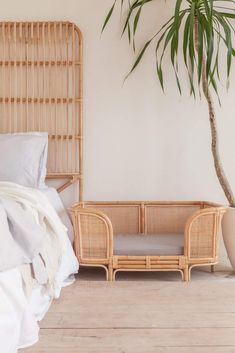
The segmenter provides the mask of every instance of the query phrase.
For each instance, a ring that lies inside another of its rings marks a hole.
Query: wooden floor
[[[194,274],[191,284],[182,283],[178,274],[150,274],[146,276],[135,274],[129,275],[125,274],[122,281],[118,281],[113,283],[100,281],[101,277],[93,273],[88,281],[90,275],[82,274],[73,286],[64,289],[61,298],[53,304],[49,312],[41,325],[40,342],[31,348],[20,351],[22,353],[235,353],[235,279],[234,275],[199,273]]]

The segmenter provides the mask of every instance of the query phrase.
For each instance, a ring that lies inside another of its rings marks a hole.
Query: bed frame
[[[83,126],[82,122],[83,106],[83,44],[81,31],[73,23],[65,22],[0,22],[0,78],[1,82],[0,89],[0,133],[8,133],[34,131],[45,131],[49,133],[48,168],[47,178],[65,180],[57,191],[62,191],[75,182],[79,182],[79,191],[78,200],[83,201]]]

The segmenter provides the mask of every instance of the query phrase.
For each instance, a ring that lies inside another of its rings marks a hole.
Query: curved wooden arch
[[[79,182],[79,199],[83,201],[83,67],[83,46],[82,33],[75,24],[68,22],[0,22],[0,77],[1,81],[0,90],[0,133],[7,133],[37,131],[47,131],[49,136],[48,173],[47,177],[51,179],[66,179],[66,182],[59,188],[59,192],[75,182]]]

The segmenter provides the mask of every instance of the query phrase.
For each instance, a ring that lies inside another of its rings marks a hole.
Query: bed
[[[14,265],[0,271],[0,331],[1,353],[16,353],[18,349],[35,343],[38,339],[38,323],[45,315],[53,299],[59,297],[61,288],[72,283],[78,270],[78,263],[73,251],[73,227],[59,194],[72,185],[74,186],[77,200],[83,201],[83,168],[82,103],[82,36],[80,31],[74,24],[67,22],[0,22],[0,146],[2,151],[0,177],[0,205],[4,212],[0,215],[0,226],[4,227],[4,216],[8,221],[10,230],[18,225],[11,214],[11,207],[13,203],[21,204],[23,210],[28,212],[28,201],[38,223],[42,212],[45,227],[53,231],[54,238],[48,238],[48,247],[44,246],[44,253],[47,253],[47,260],[54,256],[53,246],[59,238],[63,246],[58,254],[60,261],[56,272],[53,266],[56,285],[52,289],[37,277],[37,266],[32,262],[19,259]],[[46,186],[40,176],[60,183],[57,189]],[[43,138],[46,143],[42,159],[40,150],[36,161],[39,143]],[[4,258],[3,250],[0,265],[15,260],[12,249],[12,256]],[[34,178],[34,171],[38,169],[37,162],[40,162],[41,175]],[[45,257],[42,262],[47,270]],[[3,230],[1,240],[7,234]],[[19,159],[26,153],[27,158]],[[61,232],[60,236],[56,236],[56,231]],[[46,168],[42,167],[46,160]],[[33,167],[29,170],[30,162]]]

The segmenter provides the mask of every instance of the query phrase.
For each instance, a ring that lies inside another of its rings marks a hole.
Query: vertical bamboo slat
[[[82,109],[83,77],[82,72],[83,68],[82,63],[83,57],[82,49],[83,45],[81,32],[74,24],[67,22],[0,22],[0,64],[1,80],[0,108],[2,115],[0,119],[0,133],[8,133],[34,131],[46,131],[49,135],[48,172],[48,178],[69,179],[60,189],[60,191],[74,182],[79,181],[79,201],[83,200],[83,150],[82,142],[83,138]]]
[[[7,38],[8,54],[11,59],[11,29],[10,24],[8,21],[7,28]],[[9,72],[8,70],[9,78],[7,85],[8,83],[9,85],[9,95],[11,98],[12,90],[12,71],[9,65]],[[11,133],[13,131],[12,126],[14,119],[9,119],[9,129]],[[10,117],[12,114],[12,108],[11,99],[9,102],[9,108],[8,106],[9,112]]]
[[[82,39],[82,35],[79,29],[77,30],[77,34],[79,41],[79,95],[80,99],[79,106],[79,113],[78,111],[79,116],[83,116],[83,47],[81,37]],[[83,193],[84,186],[83,188],[83,185],[84,182],[83,177],[84,174],[83,169],[83,133],[82,135],[83,127],[83,119],[79,119],[79,132],[80,136],[79,143],[79,152],[80,150],[79,157],[79,167],[81,172],[80,187]],[[83,199],[83,194],[80,193],[80,201],[84,200]]]

